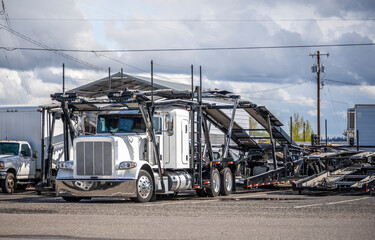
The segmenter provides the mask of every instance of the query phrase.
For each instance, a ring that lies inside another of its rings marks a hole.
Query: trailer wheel
[[[65,201],[70,202],[78,202],[83,199],[79,197],[62,197]]]
[[[198,197],[207,197],[207,191],[206,193],[205,189],[195,189],[196,193],[197,193]]]
[[[221,186],[220,191],[221,195],[227,196],[231,194],[232,193],[233,185],[233,176],[231,171],[229,168],[225,168],[220,171],[221,182]]]
[[[221,186],[220,181],[220,174],[218,170],[217,169],[213,169],[211,174],[210,183],[210,187],[206,189],[207,195],[210,197],[215,197],[219,195]]]
[[[154,193],[153,192],[153,180],[149,173],[148,172],[144,170],[140,170],[138,178],[136,184],[136,192],[137,196],[131,199],[136,202],[143,203],[150,201]]]
[[[15,177],[13,173],[8,172],[6,175],[5,179],[2,181],[1,182],[1,186],[3,193],[7,193],[12,194],[16,188],[16,181]]]

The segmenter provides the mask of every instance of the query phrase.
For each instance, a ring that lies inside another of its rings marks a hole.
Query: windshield
[[[0,145],[0,154],[13,155],[18,155],[19,151],[19,143],[9,143],[1,142]]]
[[[97,133],[142,133],[146,132],[146,128],[142,116],[138,115],[100,115],[98,118]]]

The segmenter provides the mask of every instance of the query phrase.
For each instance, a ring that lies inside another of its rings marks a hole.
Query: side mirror
[[[38,158],[38,152],[36,151],[34,151],[32,155],[33,158]]]
[[[173,117],[168,114],[167,116],[166,114],[166,128],[167,134],[168,136],[172,136],[173,134]]]

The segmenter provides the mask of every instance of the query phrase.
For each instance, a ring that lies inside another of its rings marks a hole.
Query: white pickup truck
[[[10,140],[6,141],[2,140],[0,142],[0,178],[2,191],[6,193],[12,193],[16,188],[19,189],[24,190],[31,181],[36,181],[40,176],[40,172],[37,176],[36,171],[36,160],[38,156],[38,151],[33,151],[30,145],[27,141],[14,141]]]
[[[26,188],[29,184],[33,185],[41,180],[42,164],[41,153],[46,148],[42,145],[43,131],[47,137],[47,130],[45,126],[43,129],[42,122],[43,116],[41,108],[37,106],[5,106],[0,108],[0,185],[4,193],[12,193],[17,189],[21,190]],[[62,159],[63,149],[63,145],[58,143],[57,139],[53,153],[54,160]],[[62,127],[55,127],[55,133],[62,134]],[[47,115],[44,119],[47,120]]]

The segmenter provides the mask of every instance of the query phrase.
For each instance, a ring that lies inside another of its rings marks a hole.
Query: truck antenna
[[[194,101],[194,80],[193,76],[194,72],[193,73],[194,69],[193,71],[193,65],[191,65],[191,92],[192,96],[191,94],[192,101]]]
[[[153,87],[154,89],[153,84],[153,60],[151,60],[151,101],[152,107],[154,103],[153,98]]]

